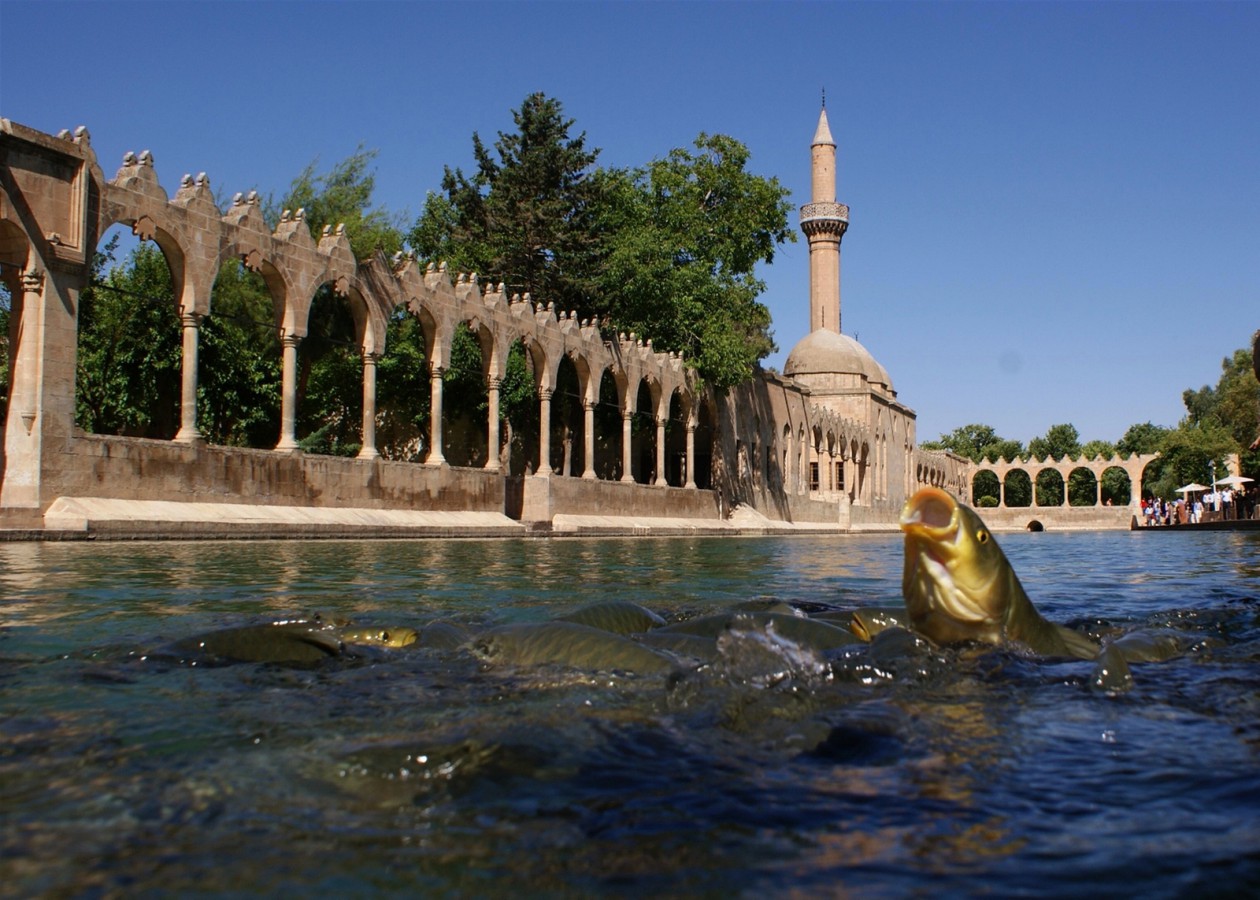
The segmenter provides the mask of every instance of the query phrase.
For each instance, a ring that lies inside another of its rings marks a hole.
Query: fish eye
[[[978,531],[976,536],[977,542],[983,545],[987,543],[989,539],[989,533],[984,530]]]

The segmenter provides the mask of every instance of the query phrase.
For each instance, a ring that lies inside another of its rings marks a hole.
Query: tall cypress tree
[[[447,262],[453,269],[476,272],[506,283],[514,291],[529,291],[535,299],[555,303],[562,309],[589,311],[589,300],[595,289],[595,275],[602,252],[594,218],[592,167],[600,150],[587,150],[584,133],[571,137],[572,119],[564,118],[561,103],[538,92],[527,97],[513,116],[517,131],[509,133],[500,132],[492,152],[474,133],[473,148],[477,169],[470,178],[460,169],[445,168],[441,194],[429,194],[423,213],[409,236],[410,245],[424,258]]]

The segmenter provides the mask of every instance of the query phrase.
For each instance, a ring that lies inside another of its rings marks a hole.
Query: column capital
[[[41,291],[43,287],[45,279],[45,272],[41,269],[32,267],[21,272],[21,278],[23,291],[27,293],[35,293]]]

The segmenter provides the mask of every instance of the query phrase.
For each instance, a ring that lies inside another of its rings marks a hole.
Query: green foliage
[[[356,259],[365,259],[378,250],[389,256],[401,250],[403,244],[402,217],[393,215],[383,208],[372,208],[374,177],[369,167],[378,153],[360,145],[356,152],[323,174],[317,171],[317,160],[309,164],[292,182],[278,208],[269,202],[266,215],[273,225],[278,221],[280,209],[305,209],[305,220],[314,238],[319,239],[325,226],[343,224]]]
[[[1036,438],[1029,442],[1028,451],[1031,457],[1041,460],[1059,460],[1079,457],[1081,450],[1078,430],[1070,424],[1058,424],[1050,427],[1044,436]]]
[[[511,288],[651,340],[657,349],[681,351],[704,379],[721,388],[748,379],[757,362],[774,350],[768,309],[756,300],[765,286],[753,273],[757,264],[771,261],[777,244],[796,238],[788,224],[788,192],[776,181],[747,173],[748,149],[729,136],[700,134],[692,150],[678,149],[640,169],[593,170],[598,153],[585,148],[585,134],[571,139],[572,120],[563,118],[560,102],[534,93],[513,114],[517,132],[500,133],[492,154],[474,134],[475,175],[446,168],[442,194],[430,194],[409,239],[420,256],[505,281]]]
[[[1023,456],[1025,452],[1022,444],[1018,441],[1001,438],[991,426],[980,424],[963,425],[948,434],[942,434],[939,440],[934,442],[924,442],[921,446],[926,449],[934,449],[947,450],[975,462],[1007,460],[1012,461]]]
[[[386,345],[377,365],[377,449],[384,459],[420,462],[425,457],[429,430],[431,396],[424,337],[419,320],[400,309],[395,311],[387,326]]]
[[[747,380],[756,363],[774,350],[768,309],[756,300],[765,284],[754,276],[756,264],[772,261],[777,244],[796,239],[788,225],[788,191],[777,181],[747,173],[748,148],[729,136],[700,134],[694,143],[694,151],[681,148],[637,171],[614,171],[601,174],[602,222],[612,238],[602,281],[602,309],[621,329],[652,338],[656,347],[682,351],[706,381],[723,388]]]
[[[538,299],[556,303],[561,309],[587,309],[587,299],[595,289],[594,275],[601,252],[601,236],[594,227],[591,169],[600,151],[585,149],[585,132],[573,138],[569,133],[574,121],[563,116],[561,103],[538,92],[527,97],[513,116],[517,131],[510,133],[500,132],[492,154],[474,133],[473,149],[477,170],[470,178],[460,169],[446,168],[442,184],[444,195],[430,194],[420,218],[408,237],[413,248],[424,258],[443,261],[459,270],[486,273],[507,283],[513,291],[528,292]]]
[[[1117,452],[1125,457],[1137,454],[1150,454],[1159,452],[1170,429],[1148,422],[1131,425],[1116,445]]]
[[[237,259],[222,264],[212,290],[211,313],[202,323],[199,337],[198,426],[206,441],[219,445],[272,448],[279,436],[281,370],[282,362],[281,348],[274,325],[274,304],[260,275],[245,269]]]
[[[1000,500],[1000,484],[997,475],[990,471],[983,471],[976,474],[973,482],[972,503],[975,507],[983,508],[998,507]]]
[[[95,281],[80,294],[76,392],[76,424],[88,432],[170,439],[178,432],[182,355],[179,320],[168,267],[158,247],[142,243],[129,254],[125,264],[110,268],[102,281],[100,274],[113,260],[117,245],[117,236],[94,256]]]
[[[324,287],[320,289],[312,306],[307,335],[299,344],[296,399],[296,435],[300,447],[307,452],[353,457],[361,448],[362,402],[362,363],[355,336],[354,318],[347,299]]]
[[[1187,390],[1183,393],[1183,402],[1187,408],[1189,424],[1214,426],[1226,429],[1240,448],[1247,448],[1256,437],[1260,421],[1260,407],[1257,403],[1260,390],[1254,371],[1251,350],[1240,349],[1222,360],[1222,373],[1216,387],[1204,386],[1197,391]]]

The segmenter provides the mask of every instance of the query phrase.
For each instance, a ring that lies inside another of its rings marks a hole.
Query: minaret
[[[810,332],[825,329],[841,333],[840,274],[840,243],[848,226],[849,212],[848,206],[836,202],[836,146],[830,131],[826,112],[824,94],[823,105],[812,145],[812,201],[800,208],[800,225],[809,242],[810,278]]]

